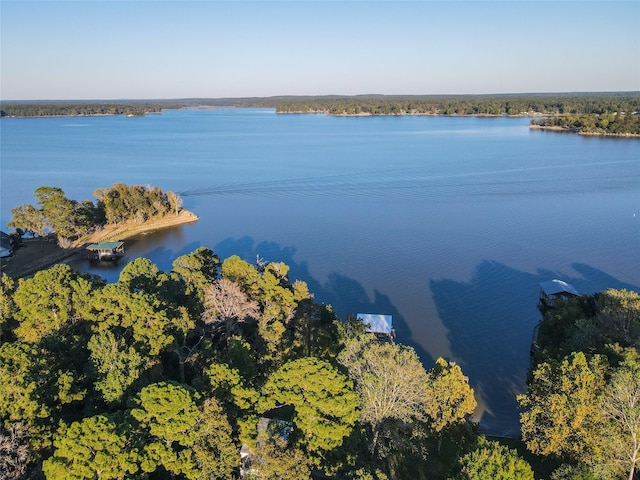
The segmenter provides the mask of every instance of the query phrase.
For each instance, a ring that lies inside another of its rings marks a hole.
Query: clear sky
[[[4,100],[50,99],[110,99],[271,96],[275,95],[376,94],[461,94],[590,91],[640,91],[640,1],[447,1],[393,1],[290,1],[47,1],[43,2],[0,0],[0,98]]]

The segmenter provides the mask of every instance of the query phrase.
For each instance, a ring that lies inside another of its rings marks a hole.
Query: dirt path
[[[168,215],[164,217],[148,221],[142,224],[131,222],[115,225],[109,225],[99,231],[75,241],[71,248],[65,249],[58,246],[56,242],[43,239],[23,239],[23,246],[13,253],[11,257],[3,258],[1,264],[1,271],[16,279],[30,275],[55,264],[63,262],[75,257],[84,255],[86,245],[111,240],[125,240],[138,234],[161,229],[194,222],[198,220],[197,215],[183,209],[178,215]]]

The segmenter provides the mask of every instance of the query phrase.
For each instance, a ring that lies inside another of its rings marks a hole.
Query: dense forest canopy
[[[475,452],[486,462],[486,449],[522,466],[532,479],[531,468],[512,451],[481,440],[469,418],[476,404],[474,394],[459,366],[441,359],[427,371],[412,348],[394,343],[381,344],[357,318],[340,321],[329,306],[316,303],[304,282],[288,280],[288,266],[277,261],[253,266],[235,255],[222,261],[209,248],[201,247],[174,260],[171,272],[164,272],[147,259],[140,257],[124,267],[117,282],[108,285],[101,278],[73,271],[68,265],[60,264],[17,282],[3,274],[0,284],[0,468],[1,478],[93,479],[147,478],[152,479],[235,479],[241,472],[241,448],[248,456],[242,465],[247,479],[310,478],[312,470],[342,479],[443,478],[450,474],[466,480],[462,467],[478,468],[482,461],[464,456]]]
[[[526,394],[517,397],[522,408],[521,427],[523,439],[530,451],[543,456],[558,466],[551,480],[597,479],[603,480],[627,478],[631,480],[638,478],[640,459],[640,295],[634,291],[610,289],[593,295],[586,295],[555,302],[552,308],[544,308]]]
[[[99,277],[73,271],[68,265],[60,264],[17,282],[4,274],[0,279],[0,477],[8,479],[236,479],[242,472],[247,479],[307,479],[316,475],[344,480],[419,479],[599,480],[632,479],[640,457],[640,294],[614,289],[561,302],[544,312],[527,392],[520,396],[523,441],[530,451],[526,459],[509,446],[483,437],[469,418],[477,403],[461,367],[442,358],[426,369],[412,348],[378,340],[357,317],[339,319],[329,305],[316,303],[305,282],[288,280],[289,266],[280,262],[249,263],[235,255],[222,261],[211,249],[201,247],[176,259],[167,273],[143,257],[126,264],[116,282],[109,285]]]
[[[216,106],[255,107],[275,108],[277,112],[320,113],[339,115],[371,114],[376,115],[423,114],[452,115],[529,115],[598,114],[620,112],[634,113],[640,111],[640,92],[614,92],[606,93],[511,94],[493,95],[368,95],[346,96],[289,96],[209,99],[204,98],[190,99],[104,102],[96,101],[3,101],[0,108],[3,116],[26,116],[128,114],[136,115],[147,112],[159,112],[163,109]]]

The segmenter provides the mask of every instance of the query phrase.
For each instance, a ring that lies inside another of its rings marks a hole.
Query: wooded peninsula
[[[57,187],[41,186],[34,193],[37,200],[36,205],[26,204],[11,209],[12,217],[7,226],[15,230],[8,235],[11,256],[2,258],[2,270],[15,278],[23,277],[82,252],[87,244],[94,244],[109,240],[123,240],[140,233],[197,221],[197,215],[182,208],[182,198],[174,192],[164,192],[157,187],[116,183],[110,187],[99,189],[94,192],[97,201],[86,200],[80,201],[67,198],[63,190]],[[33,245],[37,238],[38,245]]]
[[[202,98],[169,100],[83,101],[37,101],[31,102],[5,101],[0,104],[0,115],[12,117],[38,117],[72,115],[115,115],[138,116],[148,113],[161,113],[163,109],[171,109],[205,107],[250,107],[273,108],[279,113],[313,113],[348,116],[387,115],[391,116],[408,115],[477,116],[525,116],[550,118],[532,120],[532,127],[594,135],[640,136],[640,92],[614,92],[607,93],[512,94],[491,95],[376,95],[338,96],[290,96],[206,99]]]

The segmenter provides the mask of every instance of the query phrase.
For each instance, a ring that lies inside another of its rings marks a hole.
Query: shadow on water
[[[539,269],[536,273],[519,271],[500,263],[486,260],[477,266],[469,282],[462,282],[449,279],[430,280],[430,286],[438,317],[448,332],[449,349],[483,402],[480,420],[483,430],[490,435],[519,436],[519,412],[515,396],[525,391],[525,382],[529,361],[529,353],[533,329],[540,319],[537,304],[540,282],[555,278],[567,281],[582,293],[592,293],[609,288],[639,290],[638,286],[617,279],[600,270],[585,264],[573,264],[571,274]],[[339,266],[322,282],[310,274],[308,263],[295,261],[296,248],[266,241],[258,243],[251,237],[246,236],[238,239],[228,238],[211,247],[222,260],[236,254],[249,263],[254,263],[258,256],[268,261],[282,261],[290,267],[289,278],[304,280],[318,303],[330,304],[340,318],[357,313],[379,313],[392,315],[398,342],[413,347],[427,369],[433,364],[433,358],[414,337],[411,328],[388,296],[378,290],[368,293],[363,284],[338,272]],[[172,263],[178,256],[192,252],[203,244],[199,242],[173,243],[176,249],[166,247],[173,244],[150,238],[130,240],[127,256],[108,268],[92,268],[83,260],[80,270],[100,275],[109,282],[117,281],[121,268],[139,256],[146,256],[162,270],[170,272]]]
[[[282,261],[290,267],[289,278],[293,280],[300,280],[305,281],[317,302],[330,305],[339,317],[343,320],[348,314],[367,313],[378,313],[392,315],[397,341],[414,349],[425,366],[429,367],[434,361],[430,354],[418,343],[413,340],[412,332],[407,323],[387,295],[375,289],[372,300],[362,284],[353,279],[335,272],[329,274],[327,281],[322,283],[310,274],[307,262],[297,262],[294,258],[296,251],[295,247],[283,247],[274,242],[261,242],[256,244],[252,238],[246,236],[239,239],[226,239],[216,245],[214,251],[223,259],[233,255],[237,255],[246,261],[251,263],[255,262],[258,256],[267,261]]]
[[[531,341],[534,328],[540,319],[537,303],[540,282],[556,278],[570,282],[580,293],[592,293],[609,288],[638,290],[637,286],[622,282],[599,270],[584,264],[573,264],[573,268],[578,275],[573,276],[547,270],[538,270],[535,274],[519,271],[497,262],[483,261],[476,268],[469,282],[460,282],[448,279],[432,280],[430,285],[439,316],[449,333],[450,350],[470,380],[471,385],[484,401],[484,409],[479,420],[485,433],[496,435],[519,436],[519,413],[516,395],[525,391]]]

